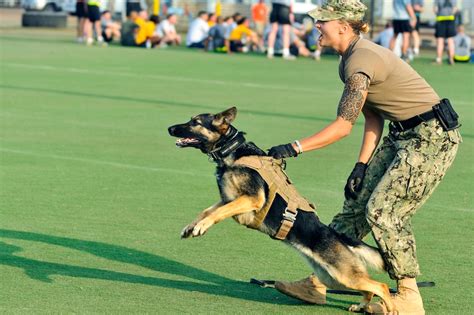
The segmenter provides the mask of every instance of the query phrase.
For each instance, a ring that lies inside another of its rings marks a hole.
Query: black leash
[[[275,288],[275,280],[260,280],[252,278],[251,278],[249,283],[258,285],[263,288]],[[336,290],[328,289],[326,292],[331,294],[350,295],[360,296],[362,294],[361,293],[357,291],[347,290]],[[435,287],[435,282],[429,281],[425,281],[421,282],[417,282],[417,286],[420,288],[427,287]],[[390,288],[390,293],[397,293],[397,290],[393,288]]]

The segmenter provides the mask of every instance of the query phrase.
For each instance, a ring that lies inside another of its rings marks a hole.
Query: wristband
[[[294,141],[294,142],[298,149],[298,154],[304,153],[303,152],[303,150],[301,145],[299,141],[297,140]]]

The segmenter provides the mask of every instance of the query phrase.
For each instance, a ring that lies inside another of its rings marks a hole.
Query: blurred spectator
[[[126,0],[126,13],[127,17],[130,16],[131,11],[140,12],[147,9],[147,6],[146,1],[142,0]]]
[[[389,47],[393,50],[395,46],[395,42],[398,34],[402,33],[402,51],[401,58],[408,62],[409,62],[408,54],[408,50],[410,41],[410,35],[412,31],[416,24],[416,18],[415,13],[411,4],[411,0],[394,0],[393,3],[394,14],[393,19],[394,36],[393,36]]]
[[[457,34],[454,38],[454,47],[455,45],[454,60],[456,62],[468,62],[470,61],[471,53],[471,38],[465,34],[464,27],[463,25],[459,25],[457,29]]]
[[[413,42],[413,51],[415,56],[419,56],[420,40],[419,32],[420,22],[420,18],[421,14],[423,11],[424,4],[424,0],[412,0],[412,4],[416,19],[416,23],[414,29],[412,30]]]
[[[393,27],[390,22],[385,25],[385,26],[384,30],[379,33],[374,39],[373,41],[379,45],[388,49],[390,49],[390,45],[391,41],[394,36],[394,31]],[[392,50],[395,50],[394,46],[393,48],[392,46]]]
[[[86,35],[87,29],[86,31],[88,21],[87,10],[87,6],[85,0],[77,0],[76,3],[77,28],[77,40],[80,44],[81,43],[83,42]]]
[[[88,20],[89,18],[90,23],[87,23],[88,27],[87,28],[87,45],[92,45],[94,41],[93,35],[95,31],[96,38],[98,43],[100,44],[104,43],[101,30],[101,25],[100,18],[101,20],[100,7],[100,0],[89,0],[87,4]]]
[[[131,11],[129,15],[127,16],[127,20],[122,24],[121,31],[121,45],[124,46],[134,46],[136,45],[135,40],[136,34],[139,27],[135,22],[138,16],[138,12],[134,11]]]
[[[207,21],[209,28],[213,27],[216,23],[217,17],[215,13],[210,12],[209,14],[208,12],[208,21]]]
[[[234,28],[234,20],[232,16],[229,16],[224,19],[225,34],[225,38],[228,39],[230,38],[230,35],[232,31],[236,26]]]
[[[161,46],[170,45],[181,45],[181,37],[176,31],[175,26],[178,20],[177,15],[175,14],[169,14],[166,19],[157,25],[155,33],[161,38],[162,38],[161,42]]]
[[[436,16],[435,36],[437,40],[437,53],[436,64],[442,64],[442,57],[444,49],[445,41],[447,41],[448,51],[448,61],[450,65],[454,65],[454,43],[453,38],[456,34],[455,23],[455,14],[457,11],[456,4],[456,0],[435,0],[434,9]]]
[[[255,30],[257,34],[260,38],[263,38],[264,33],[267,22],[269,9],[268,8],[264,0],[259,0],[259,2],[253,5],[251,10],[252,14],[252,19],[255,26]]]
[[[120,24],[113,21],[112,18],[111,12],[107,10],[102,13],[101,21],[102,31],[102,36],[104,40],[106,43],[110,43],[113,39],[114,37],[116,38],[120,38],[120,31],[121,27]]]
[[[228,52],[229,43],[227,39],[226,34],[227,29],[223,19],[220,15],[217,19],[216,24],[209,31],[209,45],[208,50],[218,52]]]
[[[260,46],[258,35],[253,31],[249,27],[249,22],[246,17],[242,17],[238,22],[237,27],[233,29],[230,35],[229,42],[230,40],[230,52],[246,52],[250,49],[259,51],[263,51],[263,47]]]
[[[231,31],[235,28],[237,27],[237,23],[243,16],[239,13],[237,12],[232,15],[231,29],[230,29]]]
[[[206,48],[209,29],[209,25],[207,24],[208,18],[208,13],[204,11],[200,11],[197,17],[191,23],[189,27],[186,39],[186,43],[187,47],[192,48]]]
[[[154,33],[156,25],[156,23],[159,23],[159,18],[155,15],[151,16],[148,20],[148,15],[146,11],[140,11],[137,17],[134,21],[138,28],[136,31],[135,40],[135,46],[149,48],[155,47],[159,43],[161,38]]]
[[[306,31],[305,39],[306,45],[308,48],[312,53],[313,58],[318,61],[320,60],[321,56],[322,49],[318,42],[319,41],[320,33],[318,29],[311,23],[311,27],[310,28],[308,27]]]
[[[268,43],[267,58],[273,58],[275,41],[279,26],[282,26],[283,54],[283,58],[287,60],[293,60],[295,57],[291,55],[289,50],[290,42],[290,28],[292,21],[292,15],[291,10],[292,0],[272,0],[272,11],[270,15],[271,30],[268,36]]]

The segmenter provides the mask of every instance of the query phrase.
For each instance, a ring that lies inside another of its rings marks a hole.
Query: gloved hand
[[[277,159],[281,159],[289,157],[296,157],[298,154],[296,150],[293,147],[291,143],[275,146],[269,149],[268,154],[268,155],[273,157]]]
[[[357,197],[357,193],[361,191],[363,179],[364,179],[366,170],[367,168],[367,164],[361,162],[357,162],[355,166],[348,179],[346,185],[344,189],[346,199],[353,198],[351,199],[356,199]]]

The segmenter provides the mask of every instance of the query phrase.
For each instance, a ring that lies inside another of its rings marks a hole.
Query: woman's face
[[[317,21],[314,26],[319,30],[320,36],[318,42],[319,46],[324,47],[335,47],[339,44],[340,38],[341,23],[337,20],[330,21]]]

